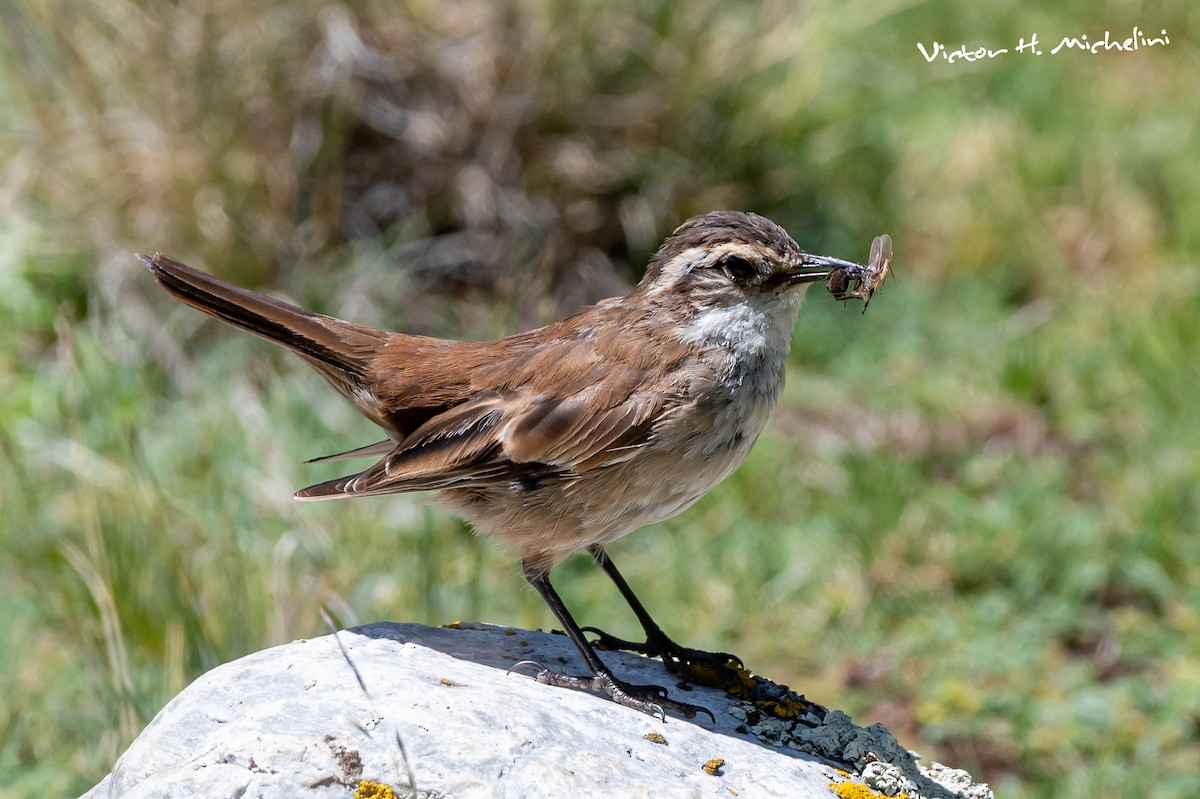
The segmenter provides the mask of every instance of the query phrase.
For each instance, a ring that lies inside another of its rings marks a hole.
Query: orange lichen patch
[[[875,792],[865,784],[848,782],[829,782],[829,787],[842,799],[892,799],[882,794]],[[894,799],[909,799],[908,794],[901,793]]]
[[[725,763],[724,758],[713,758],[703,764],[702,769],[707,773],[711,775],[718,776]]]
[[[503,631],[506,636],[516,636],[517,632],[511,629],[507,629]]]
[[[372,781],[362,780],[354,795],[354,799],[396,799],[396,795],[390,786]]]
[[[460,619],[459,621],[455,621],[445,624],[439,626],[443,628],[448,629],[458,630],[462,629],[462,623]]]

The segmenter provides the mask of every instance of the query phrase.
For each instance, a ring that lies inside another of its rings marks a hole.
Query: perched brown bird
[[[373,456],[382,458],[366,470],[298,491],[297,498],[308,500],[433,490],[481,534],[498,537],[521,561],[525,578],[538,590],[582,655],[591,674],[577,678],[540,669],[539,681],[607,691],[617,702],[655,714],[667,707],[692,717],[700,707],[670,700],[663,688],[624,684],[605,666],[548,581],[549,569],[572,553],[586,549],[614,581],[644,627],[648,641],[634,648],[661,657],[675,669],[701,658],[729,659],[675,645],[651,618],[605,553],[604,545],[644,525],[669,518],[690,506],[743,462],[763,427],[785,381],[785,359],[805,287],[827,279],[831,290],[844,297],[848,282],[874,290],[880,269],[804,253],[784,230],[764,217],[736,212],[711,212],[686,221],[663,243],[638,286],[626,296],[604,300],[549,326],[491,341],[468,342],[386,332],[311,312],[216,279],[161,254],[141,258],[166,290],[192,307],[295,351],[388,436],[382,442],[318,460]]]

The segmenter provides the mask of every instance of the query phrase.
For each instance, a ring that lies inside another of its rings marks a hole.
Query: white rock
[[[579,656],[564,636],[472,624],[456,629],[380,623],[343,631],[339,637],[369,693],[364,693],[333,636],[295,642],[250,655],[206,673],[170,702],[149,724],[102,782],[85,795],[84,799],[182,797],[349,797],[364,779],[392,786],[398,796],[412,795],[396,736],[403,742],[420,797],[584,797],[588,796],[703,797],[828,797],[831,769],[800,753],[766,746],[733,730],[740,723],[727,712],[733,700],[714,689],[678,690],[659,662],[618,652],[601,653],[617,674],[630,682],[664,684],[674,697],[713,709],[716,728],[702,715],[693,722],[671,715],[666,723],[592,693],[546,686],[507,668],[527,658],[574,674],[584,671]],[[701,767],[716,757],[726,762],[716,776]],[[642,738],[655,731],[667,739],[664,745]]]
[[[940,773],[932,780],[884,728],[855,726],[845,714],[800,701],[806,709],[786,722],[765,714],[763,708],[713,689],[680,690],[658,661],[618,652],[601,653],[617,675],[631,683],[663,685],[675,699],[710,708],[717,721],[670,716],[666,722],[612,703],[607,696],[547,686],[509,668],[521,660],[535,660],[552,669],[581,674],[582,662],[567,637],[465,622],[459,629],[380,623],[265,650],[220,667],[197,679],[158,714],[86,799],[118,798],[254,797],[351,797],[363,780],[389,786],[400,796],[435,797],[722,797],[830,798],[829,783],[862,779],[833,770],[821,757],[860,775],[866,765],[875,781],[915,787],[909,797],[953,797],[959,791],[973,799],[991,799],[987,787],[973,784],[966,772]],[[760,681],[767,695],[778,700],[787,688]],[[725,763],[711,775],[703,767],[718,758]],[[664,742],[646,739],[656,732]]]

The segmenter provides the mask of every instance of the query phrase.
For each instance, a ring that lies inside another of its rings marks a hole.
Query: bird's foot
[[[615,703],[658,717],[666,722],[666,710],[674,711],[689,719],[695,718],[698,713],[705,713],[715,725],[715,718],[709,709],[700,706],[676,701],[668,697],[666,689],[655,685],[636,685],[619,680],[606,670],[601,670],[590,676],[577,676],[551,670],[534,661],[523,661],[511,667],[511,671],[523,666],[531,666],[537,668],[534,679],[541,683],[557,687],[575,688],[607,693]]]
[[[746,673],[742,659],[729,653],[704,651],[681,646],[659,631],[648,635],[646,643],[633,642],[616,637],[594,627],[585,627],[582,631],[597,636],[593,645],[603,649],[635,652],[650,657],[660,657],[671,674],[685,681],[738,694],[744,689]],[[680,686],[686,689],[686,684]]]

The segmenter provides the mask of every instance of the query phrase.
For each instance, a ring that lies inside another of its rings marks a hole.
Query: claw
[[[633,652],[641,654],[648,654],[649,643],[638,643],[615,637],[596,627],[587,626],[581,628],[584,633],[592,634],[597,636],[597,640],[593,644],[603,649]]]
[[[645,642],[633,642],[613,636],[595,627],[583,627],[582,631],[598,636],[594,645],[604,649],[634,652],[650,657],[660,657],[671,673],[686,680],[693,678],[693,667],[709,672],[714,677],[706,679],[692,679],[697,683],[714,687],[721,687],[727,683],[733,685],[740,684],[741,679],[734,679],[734,675],[746,669],[744,663],[738,656],[728,653],[703,651],[680,646],[664,635],[651,638]]]
[[[522,667],[531,666],[539,669],[533,676],[536,682],[557,687],[582,689],[607,693],[615,703],[657,717],[666,722],[666,710],[674,710],[689,719],[695,718],[698,713],[705,713],[715,726],[715,715],[705,707],[676,701],[669,698],[665,689],[654,685],[636,685],[622,682],[606,671],[601,671],[589,676],[576,676],[550,670],[533,660],[519,661],[508,669],[508,674]]]
[[[510,674],[522,667],[531,666],[535,668],[540,672],[548,670],[540,663],[532,660],[524,660],[513,664],[506,672],[506,675]]]

